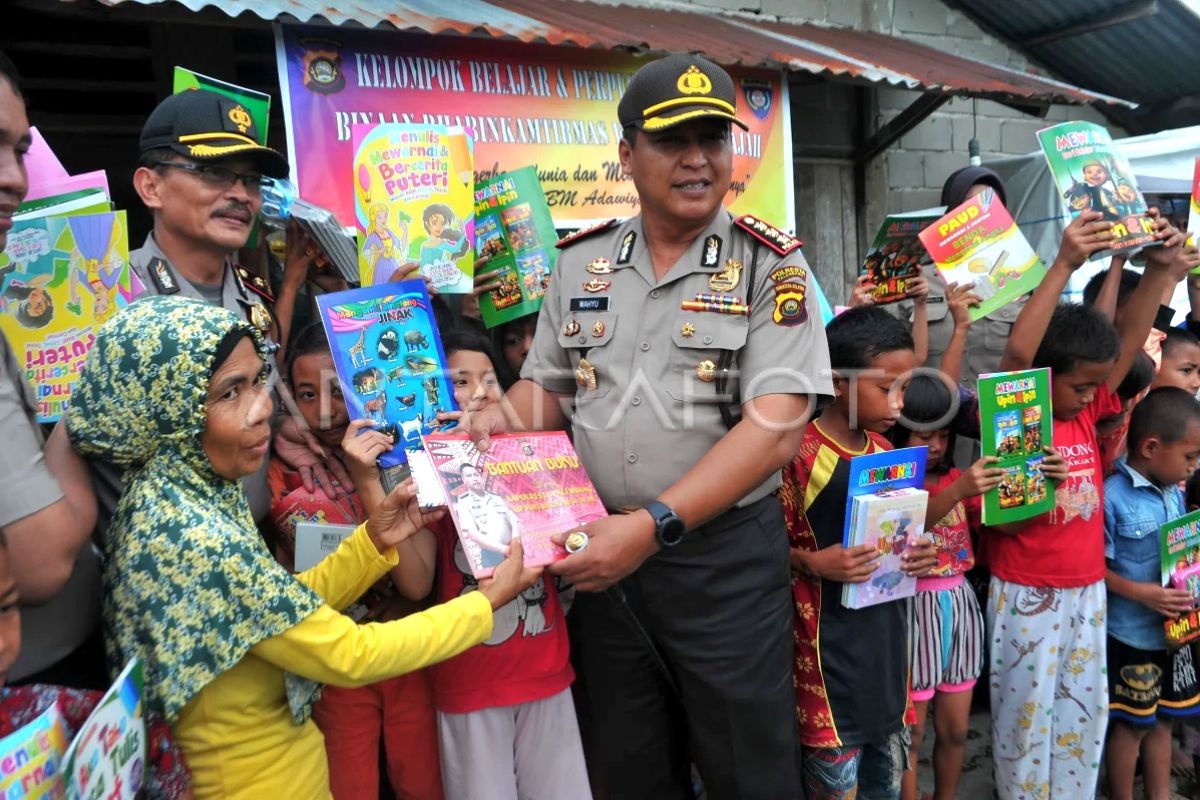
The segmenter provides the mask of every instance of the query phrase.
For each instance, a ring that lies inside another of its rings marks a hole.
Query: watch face
[[[671,546],[677,544],[682,540],[685,530],[685,525],[680,517],[672,515],[661,522],[659,529],[659,538],[661,543],[665,546]]]

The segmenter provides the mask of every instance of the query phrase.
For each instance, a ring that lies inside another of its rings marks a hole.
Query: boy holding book
[[[826,331],[834,377],[835,399],[807,429],[798,456],[784,470],[780,496],[788,529],[795,618],[795,680],[801,745],[801,779],[807,796],[823,798],[856,797],[899,798],[901,775],[907,764],[907,724],[912,721],[908,702],[907,603],[891,602],[851,611],[841,605],[842,583],[869,581],[878,559],[872,545],[845,548],[842,544],[851,457],[892,448],[882,435],[900,419],[905,381],[917,365],[912,337],[904,324],[879,307],[864,306],[846,311],[831,322]],[[925,575],[938,561],[932,540],[923,536],[909,544],[903,557],[905,573]],[[940,519],[954,506],[949,492],[929,500],[926,522]]]
[[[1184,389],[1169,387],[1153,390],[1132,412],[1128,440],[1128,453],[1104,484],[1104,523],[1108,620],[1107,659],[1110,728],[1105,752],[1111,800],[1132,800],[1136,762],[1141,754],[1146,798],[1169,798],[1172,722],[1200,714],[1200,691],[1190,646],[1168,651],[1162,621],[1188,611],[1195,603],[1190,591],[1161,586],[1160,526],[1186,514],[1180,483],[1195,471],[1200,454],[1200,403]]]
[[[1065,230],[1058,255],[1017,320],[1000,366],[1002,371],[1049,367],[1052,371],[1053,439],[1055,448],[1068,460],[1069,476],[1056,490],[1056,509],[1024,522],[989,528],[983,542],[992,575],[986,612],[990,639],[990,677],[995,784],[1002,800],[1027,796],[1090,797],[1095,792],[1107,716],[1107,687],[1105,679],[1105,571],[1102,522],[1102,475],[1096,422],[1121,410],[1115,392],[1146,339],[1164,290],[1173,277],[1169,266],[1183,237],[1156,216],[1156,237],[1170,246],[1147,248],[1147,270],[1121,314],[1119,331],[1096,309],[1074,304],[1057,304],[1071,275],[1092,255],[1110,246],[1112,225],[1094,211],[1085,211]]]

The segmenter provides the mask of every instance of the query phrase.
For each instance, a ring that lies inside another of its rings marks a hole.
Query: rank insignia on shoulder
[[[261,304],[255,303],[249,306],[249,314],[250,322],[264,334],[269,334],[272,323],[270,312]]]
[[[722,243],[721,239],[717,234],[712,234],[706,238],[701,263],[701,267],[715,267],[719,260]]]
[[[162,258],[155,257],[147,264],[147,272],[154,283],[160,295],[170,295],[180,291],[180,287],[170,268]]]
[[[802,242],[797,238],[788,234],[749,214],[745,214],[735,219],[734,224],[779,254],[784,256],[802,246]]]
[[[630,230],[623,237],[619,253],[617,259],[617,263],[622,265],[629,263],[637,236],[636,231]]]
[[[608,229],[617,223],[617,220],[614,218],[590,227],[581,229],[570,234],[562,238],[556,243],[556,247],[560,249],[567,247],[592,235]]]
[[[244,294],[248,290],[260,296],[268,302],[273,304],[275,300],[268,284],[263,278],[252,273],[245,268],[239,265],[235,265],[233,271]]]

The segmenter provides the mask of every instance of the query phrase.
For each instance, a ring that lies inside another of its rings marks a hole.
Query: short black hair
[[[1050,367],[1055,378],[1071,373],[1081,362],[1098,363],[1114,361],[1120,353],[1120,341],[1115,327],[1103,314],[1091,307],[1074,303],[1062,303],[1055,308],[1034,358],[1033,366],[1039,368]]]
[[[1131,415],[1128,436],[1128,451],[1135,454],[1142,441],[1151,436],[1156,436],[1163,442],[1168,444],[1177,441],[1185,436],[1190,423],[1200,420],[1200,401],[1187,391],[1176,387],[1161,387],[1150,392],[1134,409]]]
[[[1155,365],[1152,359],[1144,352],[1139,352],[1131,364],[1128,372],[1116,390],[1116,394],[1121,401],[1127,401],[1135,398],[1147,389],[1151,384],[1155,376]]]
[[[887,353],[902,350],[914,350],[914,341],[908,328],[898,319],[883,309],[873,306],[861,306],[850,309],[835,317],[826,328],[826,333],[831,365],[834,370],[866,369],[875,358]]]
[[[137,167],[154,168],[162,162],[176,160],[177,155],[175,151],[167,147],[149,149],[140,155],[137,162]]]
[[[16,95],[23,100],[24,98],[21,90],[19,73],[14,63],[4,51],[0,49],[0,76],[7,81]]]
[[[292,337],[287,348],[285,369],[284,374],[289,385],[295,384],[292,372],[296,361],[302,356],[317,353],[330,353],[330,347],[327,336],[322,323],[318,321],[308,325]]]
[[[452,328],[441,334],[443,349],[447,358],[457,351],[470,351],[484,354],[496,370],[497,360],[491,343],[486,336],[468,328]]]
[[[928,374],[919,374],[912,377],[905,391],[903,410],[900,418],[894,426],[887,431],[886,438],[897,448],[908,446],[909,437],[914,430],[932,430],[948,427],[951,420],[950,414],[954,407],[955,397],[946,381]],[[952,443],[946,452],[953,453]]]
[[[1190,331],[1182,328],[1170,327],[1163,331],[1165,337],[1162,343],[1162,355],[1166,357],[1178,348],[1187,345],[1200,346],[1200,338],[1198,338]]]
[[[1132,269],[1122,269],[1118,289],[1116,304],[1118,308],[1124,305],[1136,288],[1142,275]],[[1095,305],[1108,271],[1103,269],[1090,278],[1083,291],[1083,304],[1089,306]]]

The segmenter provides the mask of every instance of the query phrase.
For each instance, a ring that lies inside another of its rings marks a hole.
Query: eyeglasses
[[[197,175],[203,183],[216,189],[225,190],[231,188],[240,180],[248,192],[259,192],[263,186],[264,176],[256,172],[240,173],[227,168],[206,164],[201,164],[179,161],[162,161],[155,163],[155,167],[170,167],[180,169]]]

